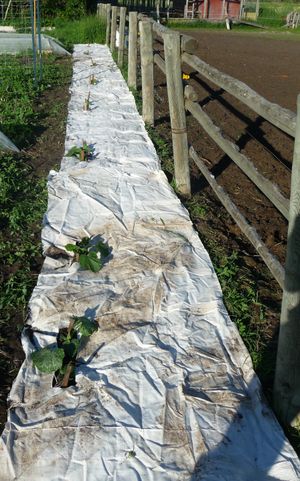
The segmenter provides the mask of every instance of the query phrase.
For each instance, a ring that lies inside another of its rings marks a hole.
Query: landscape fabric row
[[[107,47],[95,45],[76,45],[67,126],[65,152],[86,142],[89,147],[90,160],[81,161],[75,156],[64,156],[60,170],[49,174],[49,200],[42,233],[45,261],[30,303],[30,316],[22,337],[26,358],[11,390],[8,420],[0,442],[1,481],[38,481],[268,481],[274,480],[297,481],[300,473],[299,461],[270,409],[263,399],[260,383],[253,370],[249,355],[224,306],[220,286],[209,257],[192,225],[189,215],[169,185],[131,94]],[[42,373],[33,365],[31,354],[41,347],[55,346],[59,330],[68,326],[72,316],[84,316],[96,321],[99,327],[80,349],[76,369],[76,384],[67,388],[53,387],[53,374]],[[110,252],[102,269],[96,273],[82,268],[65,249],[64,245],[77,242],[87,236],[108,244]]]

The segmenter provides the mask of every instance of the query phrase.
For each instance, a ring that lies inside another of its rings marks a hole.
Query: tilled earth
[[[199,46],[195,54],[203,60],[223,72],[244,82],[267,99],[295,112],[297,95],[300,91],[300,42],[295,40],[286,40],[269,38],[263,35],[256,36],[231,32],[214,32],[202,30],[187,30],[187,34],[198,39]],[[189,67],[185,66],[185,72],[191,74],[191,79],[187,82],[192,85],[198,93],[200,105],[229,140],[235,142],[244,154],[248,156],[260,172],[278,186],[285,196],[289,198],[291,168],[293,152],[293,139],[260,117],[239,101],[195,72]],[[268,200],[224,153],[215,144],[192,116],[188,115],[187,121],[189,142],[207,162],[218,181],[230,195],[245,216],[256,228],[269,249],[284,263],[286,243],[287,222]],[[165,99],[165,77],[157,71],[157,116],[160,124],[162,118],[167,117],[167,105]]]

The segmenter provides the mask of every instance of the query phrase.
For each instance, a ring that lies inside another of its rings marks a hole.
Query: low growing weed
[[[31,274],[31,270],[35,267],[41,255],[40,243],[37,238],[43,215],[46,209],[47,197],[46,184],[45,180],[34,178],[32,169],[24,157],[10,154],[1,154],[0,159],[0,202],[1,206],[0,217],[1,232],[0,237],[0,258],[3,278],[0,293],[0,305],[2,312],[2,319],[6,320],[9,316],[12,309],[20,308],[24,309],[35,281]]]
[[[225,304],[229,312],[232,319],[236,324],[240,334],[251,356],[254,367],[256,369],[261,361],[262,352],[265,344],[264,343],[261,327],[264,321],[264,308],[263,304],[259,302],[258,295],[255,289],[254,283],[245,278],[241,269],[238,253],[234,251],[231,255],[222,257],[215,265],[215,269],[221,285],[224,297]]]

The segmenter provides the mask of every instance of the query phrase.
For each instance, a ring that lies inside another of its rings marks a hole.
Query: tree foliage
[[[87,13],[95,12],[96,8],[97,0],[41,0],[42,15],[44,18],[49,17],[58,17],[73,20],[77,19],[83,16]]]

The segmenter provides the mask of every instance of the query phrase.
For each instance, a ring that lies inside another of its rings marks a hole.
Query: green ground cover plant
[[[35,280],[31,275],[31,271],[34,267],[41,254],[40,245],[36,238],[43,215],[46,209],[46,180],[36,178],[33,174],[33,169],[23,156],[3,154],[0,157],[0,224],[1,228],[0,237],[0,262],[6,271],[3,275],[0,292],[0,309],[2,313],[0,322],[7,322],[10,316],[10,309],[20,308],[24,309]]]
[[[5,419],[5,400],[11,381],[15,376],[22,354],[18,341],[18,330],[21,330],[27,315],[27,304],[33,288],[36,283],[39,270],[43,260],[40,237],[42,221],[47,205],[46,177],[50,168],[54,167],[59,145],[58,133],[64,136],[65,124],[63,120],[63,111],[62,102],[67,102],[67,87],[70,78],[71,64],[69,59],[61,59],[51,55],[43,57],[44,69],[44,80],[38,88],[34,85],[32,72],[23,56],[8,56],[0,59],[0,129],[10,137],[22,151],[18,154],[0,151],[0,425]],[[37,166],[45,164],[45,169]],[[51,104],[46,102],[51,98]]]
[[[27,147],[35,140],[41,120],[41,117],[34,106],[42,92],[48,89],[56,86],[63,82],[66,74],[65,68],[59,68],[59,63],[54,55],[45,55],[43,61],[43,81],[37,86],[34,81],[32,70],[28,64],[28,57],[21,55],[7,55],[2,58],[0,55],[0,127],[3,133],[7,135],[20,149]]]

